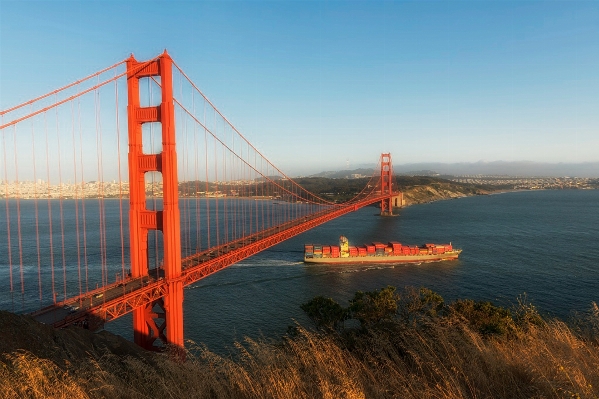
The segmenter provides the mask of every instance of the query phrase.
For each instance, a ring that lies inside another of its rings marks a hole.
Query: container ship
[[[305,244],[304,249],[304,262],[309,263],[322,263],[326,264],[335,263],[343,264],[354,263],[395,263],[428,262],[457,259],[462,250],[453,248],[451,244],[434,244],[428,243],[421,246],[409,246],[393,241],[387,244],[376,242],[360,246],[351,246],[346,237],[341,236],[339,242],[339,246],[309,244]]]

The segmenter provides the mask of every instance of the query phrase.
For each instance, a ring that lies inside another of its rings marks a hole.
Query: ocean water
[[[403,209],[397,217],[378,217],[376,208],[368,207],[342,217],[280,244],[187,287],[184,293],[185,337],[221,353],[246,337],[280,337],[295,321],[307,325],[309,321],[300,309],[300,305],[318,295],[331,297],[345,306],[356,291],[374,290],[390,285],[400,288],[407,286],[426,287],[438,292],[448,301],[460,298],[488,300],[505,307],[515,303],[522,294],[544,314],[567,318],[574,312],[586,312],[594,301],[599,303],[599,190],[565,190],[561,191],[525,191],[464,198],[411,206]],[[449,242],[463,250],[459,260],[433,263],[395,265],[306,265],[302,261],[304,243],[336,244],[340,235],[348,236],[350,243],[358,245],[375,241],[399,241],[408,245]],[[0,308],[10,310],[16,306],[7,289],[6,248],[2,236],[5,221],[0,220],[0,296]],[[106,329],[132,340],[131,316],[127,316],[106,325]],[[106,253],[107,268],[104,273],[111,276],[121,270],[121,253]],[[23,235],[34,230],[31,203],[23,201]],[[38,295],[36,284],[27,285],[24,308],[35,306]],[[25,278],[35,278],[37,261],[35,255],[24,269]],[[120,240],[120,225],[107,223],[108,239]],[[118,201],[106,201],[104,212],[117,217],[119,211]],[[75,255],[75,242],[66,241],[67,254]],[[42,264],[47,254],[47,243],[41,239]],[[19,277],[16,269],[13,274],[15,289],[18,290]],[[94,213],[94,202],[89,202],[87,211],[90,216]],[[59,266],[55,278],[59,287],[62,273]],[[24,240],[25,245],[36,245],[34,240]],[[73,217],[65,201],[65,214]],[[91,229],[89,242],[97,239]],[[96,279],[103,278],[95,267]],[[41,277],[47,285],[48,274]]]
[[[376,216],[377,209],[368,207],[335,220],[280,244],[188,287],[185,291],[185,337],[206,344],[211,350],[224,351],[245,337],[278,337],[285,333],[289,325],[310,323],[299,306],[317,295],[329,296],[345,306],[356,291],[374,290],[390,285],[400,288],[407,286],[427,287],[439,293],[447,300],[462,298],[491,301],[500,305],[511,306],[522,294],[544,314],[564,318],[570,317],[573,311],[582,312],[589,310],[593,301],[599,302],[599,190],[581,190],[577,191],[525,191],[464,198],[412,206],[402,209],[398,217],[384,218]],[[407,244],[440,243],[450,242],[463,250],[459,260],[433,263],[398,265],[308,265],[301,262],[304,243],[336,243],[340,234],[346,235],[355,244],[377,241],[386,242],[394,240]],[[108,329],[129,336],[130,320],[119,320],[108,325]]]

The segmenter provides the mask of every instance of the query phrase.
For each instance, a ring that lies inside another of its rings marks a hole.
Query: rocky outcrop
[[[425,203],[439,200],[452,199],[476,195],[485,195],[490,193],[489,191],[474,187],[471,185],[462,185],[454,184],[447,182],[449,183],[434,183],[423,185],[407,187],[402,189],[405,203],[405,206],[416,204]]]

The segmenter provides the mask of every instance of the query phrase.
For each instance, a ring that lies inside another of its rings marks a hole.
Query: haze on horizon
[[[458,176],[472,175],[526,177],[560,177],[599,178],[599,162],[567,163],[510,162],[495,161],[497,162],[451,163],[426,162],[422,163],[393,163],[394,174],[423,175],[433,175],[431,174]],[[376,168],[377,164],[362,164],[357,167],[333,171],[322,171],[312,175],[328,177],[333,176],[347,176],[353,174],[370,175]]]
[[[138,60],[148,59],[166,50],[225,116],[275,165],[292,177],[376,162],[381,152],[392,152],[395,164],[500,162],[531,162],[539,164],[599,163],[599,2],[492,1],[486,2],[364,2],[211,2],[163,1],[137,2],[31,1],[24,2],[0,0],[0,109],[5,109],[71,82],[134,54]]]

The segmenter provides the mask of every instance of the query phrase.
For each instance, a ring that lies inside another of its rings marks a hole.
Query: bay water
[[[523,296],[543,314],[567,319],[574,312],[588,312],[593,301],[599,302],[599,190],[513,191],[512,192],[415,205],[401,209],[397,217],[379,217],[375,207],[366,207],[313,229],[186,287],[184,294],[184,326],[186,339],[205,344],[212,350],[223,352],[245,337],[280,337],[296,322],[306,325],[310,322],[300,309],[300,305],[318,295],[329,296],[345,307],[356,291],[370,291],[391,285],[400,289],[407,286],[431,288],[449,301],[461,298],[490,301],[508,307]],[[459,260],[419,264],[311,265],[302,263],[304,243],[337,245],[340,234],[348,237],[351,246],[380,241],[398,241],[406,245],[420,245],[424,243],[452,243],[454,247],[464,249]],[[0,277],[3,288],[0,293],[0,309],[13,310],[16,302],[7,289],[6,247],[0,249]],[[132,340],[131,315],[105,325],[111,331]],[[23,236],[34,231],[31,203],[21,201]],[[25,297],[32,298],[21,309],[29,310],[38,300],[36,283],[26,287]],[[117,254],[107,253],[105,261],[119,273],[121,252]],[[119,201],[105,201],[103,213],[119,214]],[[120,226],[108,224],[107,237],[119,237]],[[29,274],[34,279],[38,267],[24,269],[26,282]],[[66,216],[72,218],[68,202],[64,202]],[[35,239],[26,238],[23,245],[35,245]],[[72,245],[66,242],[67,257],[70,249],[76,255]],[[0,237],[7,223],[1,220]],[[86,212],[94,213],[92,201]],[[17,274],[14,288],[18,290]]]
[[[368,207],[337,219],[280,244],[187,287],[184,294],[185,334],[187,339],[206,344],[210,349],[221,352],[247,337],[280,337],[295,321],[308,326],[309,321],[300,308],[301,304],[319,295],[329,296],[345,306],[357,290],[370,291],[391,285],[400,289],[407,286],[426,287],[438,292],[447,301],[463,298],[491,301],[498,305],[509,306],[515,304],[520,296],[537,307],[542,314],[567,319],[574,312],[588,312],[593,301],[599,302],[599,190],[572,190],[568,191],[526,191],[471,197],[411,206],[401,209],[397,217],[377,217],[377,208]],[[309,265],[302,262],[304,243],[336,244],[340,235],[345,235],[354,246],[372,242],[399,241],[408,245],[451,242],[454,247],[464,249],[459,260],[419,264]],[[130,337],[130,319],[107,324],[107,329]]]

